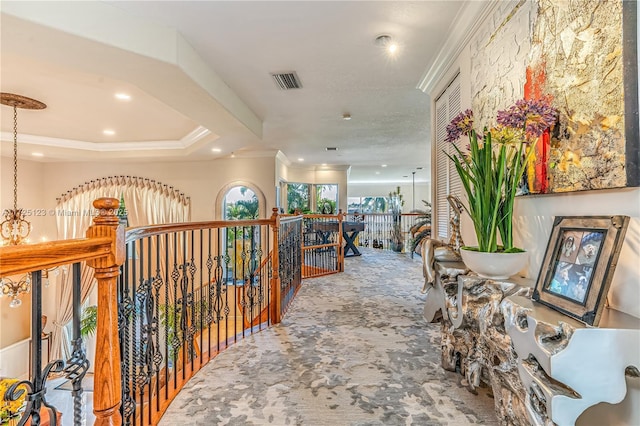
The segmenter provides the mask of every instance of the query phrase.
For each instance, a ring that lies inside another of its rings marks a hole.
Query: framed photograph
[[[533,294],[533,299],[565,314],[584,322],[589,325],[597,326],[601,315],[627,227],[630,220],[628,216],[597,216],[581,217],[561,216],[556,217]]]

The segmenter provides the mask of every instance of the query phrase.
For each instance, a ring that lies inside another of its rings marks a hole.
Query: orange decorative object
[[[540,138],[535,146],[535,151],[530,158],[527,167],[526,175],[527,177],[527,185],[530,193],[549,193],[548,163],[550,147],[550,131],[546,130]],[[526,70],[526,82],[524,88],[524,95],[525,99],[540,99],[543,95],[543,88],[546,78],[545,63],[541,63],[534,67],[528,66]]]

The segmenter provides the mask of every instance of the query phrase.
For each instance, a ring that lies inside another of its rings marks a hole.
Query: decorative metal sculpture
[[[450,220],[451,230],[451,235],[449,245],[456,253],[459,253],[461,247],[464,246],[460,231],[460,216],[464,208],[464,206],[457,196],[453,195],[448,195],[447,199],[454,213]]]

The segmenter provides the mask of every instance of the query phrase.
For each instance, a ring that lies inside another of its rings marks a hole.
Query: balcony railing
[[[41,339],[34,338],[32,378],[15,386],[8,396],[13,397],[25,389],[29,402],[20,423],[30,420],[33,425],[40,424],[42,407],[47,407],[44,390],[45,382],[50,371],[64,372],[73,382],[77,405],[74,411],[74,424],[80,424],[82,416],[79,397],[82,392],[81,381],[88,366],[79,330],[80,288],[80,261],[91,267],[98,286],[98,309],[93,404],[97,425],[129,424],[138,425],[155,424],[185,383],[217,353],[241,339],[280,321],[301,285],[304,271],[315,271],[315,275],[343,270],[341,231],[318,244],[305,245],[305,231],[311,223],[341,223],[341,216],[306,218],[301,216],[281,217],[274,212],[271,218],[248,221],[222,221],[163,225],[132,229],[125,233],[116,216],[118,202],[114,199],[99,199],[93,204],[101,213],[87,232],[85,239],[0,248],[0,277],[32,273],[32,336],[42,336],[40,270],[74,263],[74,353],[69,361],[57,360],[41,368]],[[55,422],[56,410],[51,406],[50,418]]]
[[[410,230],[421,214],[415,213],[398,214],[384,213],[365,213],[363,214],[348,214],[345,220],[353,222],[364,222],[365,226],[363,231],[358,234],[357,245],[370,248],[403,252],[409,250],[410,243],[412,236]],[[396,244],[399,242],[403,243],[400,245]]]
[[[409,231],[417,215],[369,214],[357,217],[342,215],[278,216],[275,211],[271,218],[248,221],[226,221],[160,225],[133,229],[126,233],[115,214],[119,203],[114,199],[99,199],[93,204],[101,213],[83,239],[0,248],[0,277],[29,274],[32,284],[32,336],[42,336],[41,271],[73,263],[73,355],[67,362],[56,360],[43,367],[41,353],[42,340],[35,338],[31,362],[32,378],[13,385],[3,398],[16,399],[26,390],[28,402],[20,423],[39,424],[45,411],[54,425],[58,412],[45,401],[45,383],[50,372],[63,374],[72,381],[74,401],[74,425],[82,422],[82,381],[88,366],[80,334],[81,261],[91,268],[98,285],[98,310],[93,407],[97,425],[118,424],[144,425],[157,423],[171,401],[189,379],[220,351],[241,339],[280,321],[305,278],[344,271],[342,228],[344,220],[364,221],[365,227],[358,237],[358,245],[390,250],[394,231],[400,230],[405,246],[409,241]]]

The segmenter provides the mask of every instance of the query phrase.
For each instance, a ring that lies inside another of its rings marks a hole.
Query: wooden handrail
[[[213,228],[246,227],[264,225],[273,225],[275,222],[273,216],[268,219],[242,220],[212,221],[192,222],[178,223],[158,225],[154,225],[139,227],[127,230],[125,243],[129,243],[143,238],[168,233],[172,233],[184,231],[194,231],[204,229]]]
[[[77,262],[108,256],[111,249],[111,239],[107,237],[97,237],[49,242],[34,244],[0,247],[0,276],[16,275],[39,270],[48,269]]]

